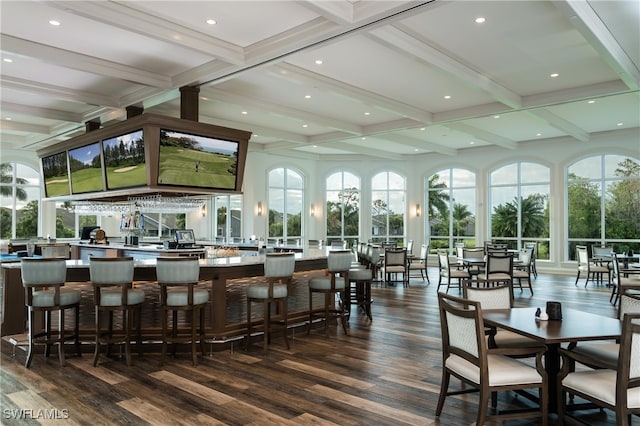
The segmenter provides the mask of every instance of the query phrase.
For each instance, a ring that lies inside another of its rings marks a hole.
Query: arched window
[[[346,241],[349,248],[359,237],[360,195],[361,186],[359,177],[351,173],[342,171],[330,175],[326,180],[326,218],[327,240],[339,240]]]
[[[630,251],[640,252],[640,159],[619,155],[605,154],[582,159],[568,166],[566,175],[567,201],[566,227],[568,235],[566,259],[575,260],[575,245],[613,245],[613,249],[618,253]]]
[[[302,175],[298,172],[288,168],[278,168],[268,172],[268,212],[269,238],[276,242],[288,243],[301,242],[302,236],[302,212],[303,208],[304,180]]]
[[[496,169],[490,175],[490,237],[493,242],[507,243],[510,249],[522,248],[526,242],[537,242],[537,259],[549,259],[549,208],[550,186],[550,169],[544,165],[527,162],[517,162]]]
[[[40,175],[38,171],[26,165],[19,163],[1,163],[0,168],[0,222],[1,238],[5,239],[16,238],[33,238],[38,236],[38,219],[40,207]]]
[[[455,242],[463,242],[470,247],[475,246],[476,224],[476,174],[466,169],[452,168],[439,171],[428,177],[425,182],[425,203],[426,207],[429,233],[427,237],[431,244],[431,249],[454,247]]]
[[[375,242],[395,242],[403,244],[405,235],[405,215],[406,207],[405,203],[406,195],[406,181],[404,177],[394,172],[382,172],[372,177],[372,201],[371,210],[372,232],[372,240]]]
[[[215,215],[211,215],[215,232],[215,237],[216,241],[227,243],[238,242],[242,241],[242,195],[220,195],[213,197],[213,206],[212,210],[215,211]]]

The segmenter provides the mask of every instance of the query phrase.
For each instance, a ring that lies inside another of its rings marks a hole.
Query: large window
[[[490,198],[491,214],[490,218],[491,240],[495,242],[506,243],[513,249],[522,248],[526,242],[537,242],[537,259],[549,259],[549,214],[550,172],[549,168],[540,164],[525,162],[519,162],[504,166],[493,171],[490,175]]]
[[[372,231],[372,238],[373,242],[396,242],[400,245],[403,244],[405,235],[405,215],[406,205],[405,201],[406,185],[405,178],[398,174],[393,172],[382,172],[372,177],[372,202],[371,209]]]
[[[268,177],[268,213],[269,237],[271,241],[286,243],[300,242],[302,237],[302,217],[304,188],[303,177],[300,173],[288,168],[278,168],[269,172]]]
[[[38,214],[40,207],[40,176],[38,171],[26,165],[18,163],[1,163],[0,168],[0,237],[4,239],[17,238],[34,238],[38,236]]]
[[[360,190],[360,179],[354,174],[347,172],[338,172],[329,176],[326,180],[326,219],[327,239],[347,241],[347,246],[351,246],[353,242],[359,239]]]
[[[215,231],[215,241],[226,243],[242,242],[242,195],[220,195],[212,197],[214,214],[212,218],[213,222],[213,228]]]
[[[426,191],[425,198],[429,234],[426,239],[430,240],[431,248],[433,249],[454,247],[454,243],[463,243],[470,247],[475,246],[476,224],[476,202],[475,173],[464,169],[452,168],[440,171],[428,177],[424,186]]]
[[[640,160],[618,155],[598,155],[578,161],[567,167],[567,219],[568,241],[566,259],[575,260],[575,245],[613,245],[615,252],[640,251]]]

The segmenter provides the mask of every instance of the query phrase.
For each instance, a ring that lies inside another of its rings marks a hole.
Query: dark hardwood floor
[[[412,278],[410,288],[394,287],[373,287],[373,322],[369,322],[363,313],[354,312],[350,320],[350,334],[346,337],[337,326],[332,326],[330,338],[325,337],[320,326],[308,337],[304,327],[294,329],[291,350],[287,350],[281,337],[275,335],[267,356],[263,356],[259,340],[245,352],[243,342],[219,345],[193,368],[187,353],[170,358],[159,368],[159,354],[134,355],[134,365],[128,368],[121,357],[102,358],[99,367],[92,367],[92,354],[75,357],[69,347],[66,367],[59,368],[56,355],[47,359],[37,353],[29,370],[23,367],[25,352],[19,349],[12,357],[12,346],[3,340],[1,360],[2,423],[8,425],[39,424],[38,420],[26,418],[40,416],[41,423],[55,423],[97,425],[134,424],[175,425],[179,424],[278,425],[288,424],[383,425],[469,425],[474,423],[477,409],[477,394],[469,394],[448,398],[441,417],[436,420],[434,413],[440,385],[442,358],[436,293],[437,269],[430,268],[431,285],[427,285],[418,278]],[[574,286],[575,276],[542,275],[534,283],[535,296],[516,290],[515,306],[544,306],[548,300],[560,301],[564,306],[615,317],[615,309],[609,302],[610,289],[603,285]],[[593,410],[580,415],[588,425],[615,425],[614,412]],[[514,408],[528,405],[529,401],[510,392],[500,395],[500,405]],[[539,425],[537,420],[515,420],[506,425]],[[60,420],[44,421],[43,416],[57,415]],[[640,419],[635,417],[632,424],[640,426]],[[459,382],[453,379],[452,386],[459,386]]]

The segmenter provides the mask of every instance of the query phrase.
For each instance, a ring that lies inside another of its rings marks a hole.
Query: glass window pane
[[[521,163],[521,184],[536,183],[545,183],[550,181],[550,169],[546,166],[534,163]]]
[[[388,176],[386,172],[385,172],[375,175],[372,179],[372,189],[376,190],[383,189],[387,189],[388,187]]]
[[[568,187],[568,212],[567,221],[569,238],[599,238],[601,233],[601,185],[596,182],[590,182],[584,179],[576,179],[569,182]]]
[[[602,175],[602,160],[601,156],[597,156],[581,160],[575,163],[568,168],[569,174],[584,178],[591,179],[599,179]]]
[[[287,188],[292,188],[299,189],[303,188],[303,183],[302,176],[298,173],[292,170],[288,169],[287,170]]]
[[[398,174],[389,172],[389,187],[387,187],[391,190],[404,190],[405,188],[405,179],[401,176]]]
[[[517,169],[518,164],[514,163],[500,168],[491,173],[491,186],[497,185],[516,184],[518,176]]]
[[[284,187],[284,169],[280,168],[273,170],[269,172],[268,183],[270,187]]]

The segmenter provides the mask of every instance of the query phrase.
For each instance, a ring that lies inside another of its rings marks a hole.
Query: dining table
[[[560,346],[565,343],[600,340],[612,340],[620,338],[622,330],[622,322],[616,318],[591,313],[576,309],[561,308],[562,319],[556,320],[540,320],[536,315],[537,307],[529,307],[527,308],[519,308],[488,310],[483,310],[483,318],[485,325],[508,330],[527,337],[544,344],[547,348],[544,359],[545,369],[548,375],[549,391],[549,412],[557,414],[560,394],[559,374],[561,365]]]

